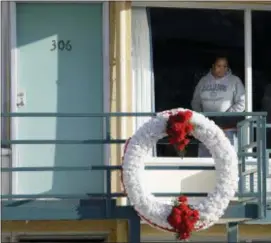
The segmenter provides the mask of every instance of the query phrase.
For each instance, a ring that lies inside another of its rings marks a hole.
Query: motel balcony
[[[2,222],[22,220],[26,221],[39,220],[95,220],[124,219],[129,221],[129,242],[136,243],[140,242],[140,225],[144,223],[134,211],[120,185],[121,155],[113,150],[117,147],[122,151],[122,146],[128,138],[113,137],[112,120],[138,116],[151,117],[157,115],[153,113],[99,113],[95,114],[63,113],[2,113],[2,117],[7,117],[13,119],[39,119],[44,118],[63,119],[102,119],[104,126],[105,132],[101,138],[78,139],[78,136],[62,139],[27,138],[7,139],[2,142]],[[271,222],[270,202],[271,196],[271,180],[269,160],[270,151],[266,147],[266,130],[269,125],[266,122],[266,112],[251,112],[249,113],[205,113],[209,118],[218,117],[241,116],[245,119],[237,123],[239,170],[239,189],[223,217],[218,223],[228,225],[228,242],[235,242],[239,224],[254,222]],[[167,200],[177,196],[181,193],[188,196],[189,200],[195,202],[207,196],[208,192],[212,191],[215,185],[214,163],[212,158],[171,158],[150,156],[146,161],[146,183],[156,197]],[[104,164],[97,163],[99,155],[103,155]],[[53,161],[48,154],[43,159],[40,155],[45,152],[54,156]],[[72,160],[74,164],[66,163]],[[82,154],[91,156],[86,158]],[[47,146],[46,150],[41,149]],[[17,157],[21,155],[23,159]]]

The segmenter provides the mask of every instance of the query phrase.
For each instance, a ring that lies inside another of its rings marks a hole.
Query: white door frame
[[[81,2],[90,3],[102,3],[103,7],[103,51],[103,112],[110,112],[110,71],[109,48],[109,2],[105,1],[100,1],[82,0],[78,2],[74,0],[69,1],[65,0],[59,0],[57,1],[49,0],[44,1],[40,0],[32,1],[19,0],[10,2],[10,31],[11,53],[11,79],[10,83],[11,95],[12,99],[10,101],[11,103],[10,107],[12,113],[17,111],[16,99],[18,90],[17,91],[18,74],[17,70],[18,66],[17,60],[17,56],[16,39],[17,39],[16,32],[16,3],[22,3],[33,2],[46,3],[50,2],[59,3],[83,3]],[[14,117],[11,121],[11,138],[12,140],[17,138],[18,124],[18,119]],[[12,167],[18,167],[18,149],[16,149],[16,145],[11,145],[12,163],[11,161]],[[110,144],[106,144],[104,147],[104,155],[103,159],[105,165],[109,165],[110,148]],[[15,194],[18,190],[17,185],[18,180],[17,176],[12,176],[12,183],[11,187],[12,189],[11,193]],[[106,192],[106,170],[104,173],[104,189]],[[106,122],[104,122],[104,140],[106,137]]]
[[[271,4],[261,4],[239,3],[230,3],[210,2],[206,3],[206,2],[202,0],[200,1],[183,2],[177,1],[173,2],[169,1],[133,1],[131,6],[138,7],[145,7],[176,8],[199,9],[208,9],[231,10],[244,10],[244,26],[245,66],[245,81],[246,103],[246,112],[252,112],[253,110],[252,103],[253,105],[252,84],[252,10],[271,11]],[[187,162],[190,166],[192,162],[195,164],[204,163],[201,165],[213,165],[213,159],[207,158],[184,158],[182,159],[174,157],[152,157],[147,161],[153,164],[159,164],[163,163],[177,164]],[[154,97],[151,98],[154,99]]]

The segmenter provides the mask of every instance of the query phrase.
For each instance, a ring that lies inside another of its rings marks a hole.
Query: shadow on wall
[[[202,171],[185,178],[181,180],[181,191],[184,192],[209,192],[213,190],[214,190],[215,185],[216,175],[214,171]]]
[[[193,193],[194,192],[203,193],[207,192],[208,193],[213,191],[215,187],[216,181],[215,183],[216,177],[216,175],[214,171],[202,171],[187,177],[183,178],[181,182],[181,192],[189,192]],[[191,197],[189,200],[191,204],[197,203],[199,200],[204,199],[201,197]]]

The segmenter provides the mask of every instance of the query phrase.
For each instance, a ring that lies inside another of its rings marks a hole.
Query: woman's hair
[[[228,62],[228,58],[226,56],[220,55],[222,56],[217,56],[215,59],[213,64],[215,64],[220,60],[226,60],[227,64]]]

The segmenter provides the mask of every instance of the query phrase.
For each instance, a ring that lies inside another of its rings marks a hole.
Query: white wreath
[[[149,223],[162,229],[172,231],[173,229],[167,219],[172,210],[173,205],[168,202],[161,202],[151,194],[144,182],[144,163],[149,152],[158,140],[166,136],[166,127],[169,116],[169,112],[176,114],[181,111],[186,111],[182,108],[178,108],[160,113],[155,117],[146,122],[131,138],[127,146],[123,161],[123,169],[122,176],[124,187],[130,202],[141,217]],[[190,122],[194,125],[193,136],[204,144],[209,150],[215,162],[216,176],[216,186],[213,192],[208,194],[208,196],[192,207],[199,211],[200,219],[196,226],[200,230],[205,229],[211,226],[219,220],[223,215],[228,206],[230,201],[234,196],[238,186],[238,161],[236,153],[230,142],[223,132],[215,123],[199,113],[192,111],[192,115]]]

